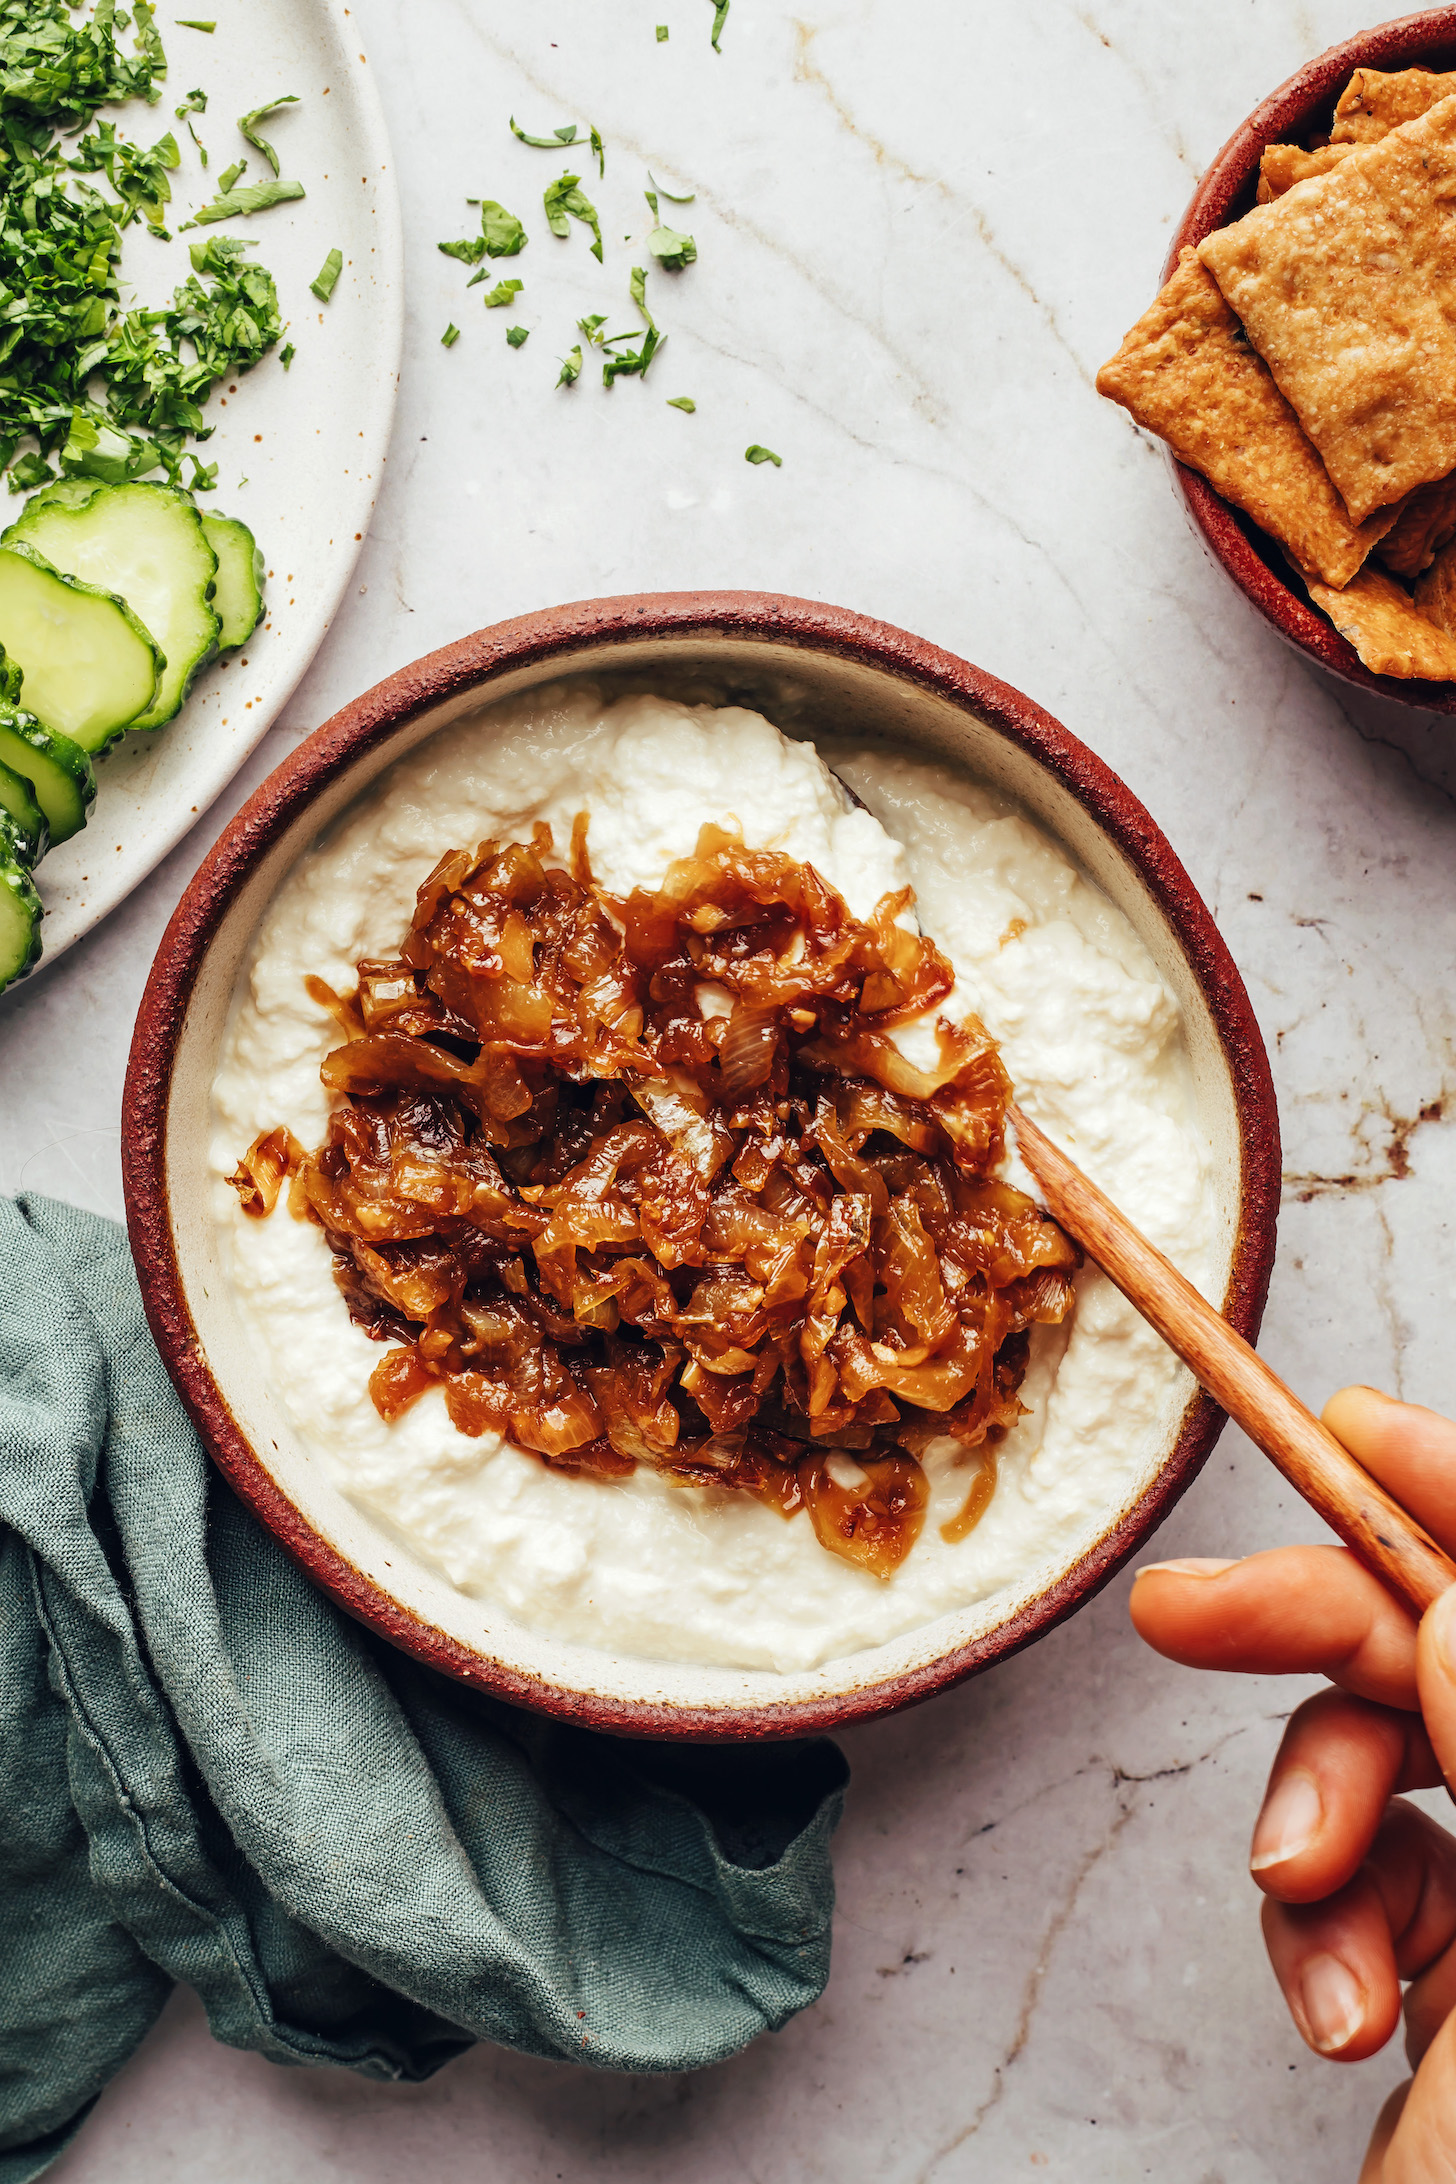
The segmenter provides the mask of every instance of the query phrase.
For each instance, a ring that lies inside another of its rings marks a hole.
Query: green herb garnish
[[[210,34],[214,33],[216,28],[215,20],[185,19],[176,19],[180,27],[185,27],[200,32]]]
[[[247,158],[243,158],[224,170],[219,178],[219,190],[223,195],[231,191],[248,166]]]
[[[635,267],[631,269],[629,287],[631,299],[643,316],[649,329],[655,329],[655,323],[646,301],[646,289],[647,273],[646,269]]]
[[[506,338],[509,345],[517,349],[523,345],[529,337],[529,329],[518,325],[507,329]]]
[[[448,348],[452,347],[459,337],[459,328],[452,323],[450,323],[441,338],[442,345]]]
[[[669,36],[669,26],[665,24],[657,24],[655,28],[656,43],[668,42]]]
[[[560,387],[572,384],[579,378],[582,366],[582,352],[579,345],[573,348],[565,358],[561,360],[561,371],[556,385]]]
[[[310,285],[311,293],[322,302],[327,303],[331,298],[343,268],[342,251],[338,248],[333,248],[329,252],[318,275]]]
[[[664,269],[678,271],[696,261],[697,255],[694,238],[690,235],[660,225],[647,237],[647,249]]]
[[[556,129],[550,137],[540,137],[527,134],[515,123],[513,115],[509,123],[512,134],[521,142],[531,147],[556,150],[575,141],[578,131],[575,124]]]
[[[272,146],[257,131],[256,124],[279,110],[287,104],[300,102],[298,96],[290,94],[281,96],[239,118],[237,125],[244,138],[265,156],[275,177],[280,173],[279,159]]]
[[[602,345],[604,338],[600,332],[606,321],[606,316],[602,314],[594,314],[577,321],[577,326],[589,345]]]
[[[199,156],[201,164],[205,170],[209,163],[208,153],[198,137],[190,117],[194,113],[206,111],[207,96],[201,89],[195,89],[188,93],[185,101],[175,109],[175,117],[184,121]]]
[[[569,236],[569,216],[578,220],[590,228],[594,236],[592,255],[602,263],[602,247],[599,221],[595,208],[579,188],[580,176],[564,173],[544,191],[543,203],[550,228],[555,235],[562,238]]]
[[[668,398],[667,405],[688,414],[694,414],[696,410],[696,404],[692,397]]]
[[[270,179],[228,191],[196,211],[192,220],[183,224],[183,229],[217,223],[269,209],[279,203],[305,198],[305,189],[300,182]]]
[[[640,350],[608,355],[603,362],[603,385],[611,387],[619,376],[645,375],[656,351],[665,344],[654,326],[647,331]]]
[[[667,191],[662,185],[658,185],[649,170],[650,193],[646,193],[655,215],[656,211],[658,193],[669,202],[677,204],[686,204],[695,202],[695,192],[678,195]]]
[[[18,458],[11,467],[7,480],[9,491],[13,494],[29,490],[54,481],[55,474],[39,454],[33,451]],[[18,688],[14,695],[18,698]]]
[[[759,465],[770,463],[777,467],[782,467],[782,457],[766,447],[758,444],[752,444],[746,449],[745,458],[750,464]]]
[[[99,123],[94,133],[82,137],[71,167],[78,171],[104,171],[121,201],[118,228],[125,230],[142,210],[152,230],[163,235],[163,208],[172,196],[167,174],[181,163],[175,139],[169,132],[149,150],[120,139],[110,121]]]
[[[493,258],[516,256],[525,247],[528,237],[519,219],[494,200],[484,200],[481,207],[483,239],[486,253]]]
[[[590,143],[592,152],[598,161],[600,177],[604,177],[605,169],[605,162],[603,141],[596,127],[592,126],[590,130]]]
[[[500,281],[487,294],[483,300],[485,308],[491,309],[504,307],[510,305],[522,290],[524,285],[522,281],[513,278]]]
[[[721,54],[720,37],[729,12],[730,0],[714,0],[714,18],[711,36],[711,44],[714,51]]]
[[[476,264],[484,257],[487,247],[486,239],[483,235],[454,241],[442,241],[436,246],[440,252],[467,264]]]
[[[284,370],[288,370],[296,354],[295,345],[290,342],[279,351],[279,360]]]

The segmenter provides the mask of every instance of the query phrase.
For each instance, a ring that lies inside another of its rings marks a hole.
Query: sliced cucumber
[[[50,726],[90,753],[100,750],[151,708],[158,688],[160,655],[148,632],[123,599],[58,571],[32,547],[7,535],[10,543],[0,540],[0,639],[10,660],[22,670],[27,705]]]
[[[28,511],[42,502],[55,502],[72,507],[83,505],[101,486],[103,481],[93,477],[64,476],[39,489],[27,502],[20,521]]]
[[[7,814],[0,814],[0,991],[30,970],[41,955],[42,905],[14,844],[17,831]]]
[[[28,870],[45,854],[49,842],[48,822],[30,781],[0,761],[0,809],[13,823],[15,853]]]
[[[75,743],[58,732],[42,726],[31,714],[12,706],[0,707],[0,763],[28,782],[48,824],[50,846],[54,847],[69,839],[84,826],[96,795],[96,778],[89,756]]]
[[[240,520],[205,511],[201,513],[202,529],[217,558],[217,573],[212,605],[220,620],[219,649],[232,650],[244,644],[256,626],[263,612],[262,590],[265,574],[264,558],[247,526]]]
[[[175,716],[198,669],[217,651],[220,624],[209,600],[217,574],[218,560],[204,533],[199,512],[189,499],[165,484],[102,485],[78,507],[36,496],[0,544],[28,544],[65,574],[120,596],[150,633],[158,649],[162,675],[153,701],[127,724],[134,730],[156,728]],[[50,718],[29,681],[26,693],[42,718]]]

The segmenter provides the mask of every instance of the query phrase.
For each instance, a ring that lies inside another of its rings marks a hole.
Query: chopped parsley
[[[223,194],[230,192],[246,169],[248,164],[247,158],[243,158],[224,170],[219,178],[219,190]]]
[[[557,150],[562,146],[574,143],[578,133],[577,124],[557,128],[549,138],[529,135],[516,124],[512,115],[509,124],[512,134],[522,143],[535,148]]]
[[[667,405],[688,414],[695,414],[696,404],[693,398],[684,396],[675,398],[668,398]]]
[[[192,113],[205,112],[207,104],[207,96],[200,88],[188,93],[185,101],[175,109],[175,117],[185,122],[204,169],[208,168],[209,160],[207,151],[196,134],[191,118]]]
[[[295,345],[290,342],[279,351],[279,360],[284,370],[288,370],[296,354]]]
[[[752,443],[745,451],[745,458],[748,463],[755,465],[770,463],[777,467],[782,467],[782,458],[776,453],[764,446]]]
[[[582,367],[582,352],[579,345],[573,348],[565,358],[561,360],[561,370],[557,383],[558,387],[571,385],[579,378]]]
[[[299,103],[299,96],[290,94],[281,96],[239,118],[237,125],[244,139],[265,156],[275,178],[280,172],[279,159],[271,144],[258,133],[256,124],[291,103]]]
[[[483,235],[454,241],[442,241],[436,246],[440,252],[467,264],[476,264],[484,257],[487,247],[486,239]]]
[[[507,329],[506,338],[508,344],[512,347],[517,349],[524,345],[529,336],[529,329],[518,325]]]
[[[647,272],[645,268],[633,267],[631,271],[629,287],[632,300],[646,321],[648,328],[655,331],[655,323],[646,301],[646,290]]]
[[[481,207],[483,240],[486,254],[493,258],[515,256],[524,248],[528,239],[519,219],[494,200],[484,200]]]
[[[577,327],[589,345],[603,345],[604,339],[601,330],[606,322],[605,314],[593,314],[577,321]]]
[[[210,34],[214,33],[216,28],[215,20],[185,19],[177,19],[179,26],[187,28],[200,32]]]
[[[483,300],[485,308],[491,309],[509,306],[523,289],[524,285],[522,281],[513,278],[500,281],[487,294]]]
[[[269,209],[280,203],[305,197],[304,187],[299,181],[267,179],[250,185],[229,189],[196,211],[191,221],[183,223],[183,229],[217,223]]]
[[[172,483],[207,491],[215,482],[215,467],[202,464],[186,442],[211,435],[202,411],[218,379],[247,370],[278,343],[283,331],[274,284],[266,269],[246,262],[247,242],[223,235],[192,245],[190,274],[162,304],[122,306],[119,281],[123,233],[141,215],[160,236],[177,146],[169,136],[148,148],[121,139],[112,123],[95,121],[98,107],[138,97],[157,104],[166,63],[149,0],[138,0],[130,14],[130,50],[120,43],[129,19],[106,0],[78,22],[64,0],[0,0],[0,231],[4,232],[3,367],[0,371],[0,466],[24,484],[48,476],[57,457],[61,471],[117,482],[159,473]],[[202,111],[201,94],[192,94],[186,110]],[[104,174],[109,190],[89,178]]]
[[[599,219],[595,208],[579,187],[580,176],[564,172],[557,180],[548,186],[543,196],[543,204],[551,231],[562,239],[569,235],[569,216],[588,226],[593,234],[592,255],[601,263],[603,255]]]
[[[720,37],[729,13],[730,0],[713,0],[714,8],[714,18],[711,35],[711,43],[713,50],[721,55]]]
[[[327,303],[333,294],[343,267],[342,251],[338,248],[333,248],[329,252],[318,275],[310,285],[311,293],[322,302]]]
[[[662,185],[657,184],[649,169],[649,181],[652,191],[644,193],[656,215],[658,194],[669,202],[677,204],[687,204],[695,202],[695,192],[678,195],[667,191]]]
[[[603,141],[596,127],[592,126],[590,130],[590,141],[591,149],[598,162],[599,168],[599,176],[604,178],[605,168],[604,146]]]
[[[665,270],[679,271],[696,260],[697,252],[693,237],[659,224],[647,238],[647,249]]]
[[[441,338],[442,345],[448,348],[452,347],[459,337],[459,328],[452,323],[450,323]]]
[[[664,344],[655,327],[650,327],[645,334],[640,351],[624,350],[621,354],[611,353],[604,358],[603,371],[603,385],[610,388],[618,377],[633,375],[645,376],[654,354]]]
[[[655,28],[656,43],[668,42],[669,36],[669,26],[665,24],[657,24]]]

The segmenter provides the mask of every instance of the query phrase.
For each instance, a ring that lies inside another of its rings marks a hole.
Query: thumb
[[[1456,1586],[1452,1587],[1430,1607],[1420,1625],[1417,1646],[1417,1684],[1421,1710],[1435,1755],[1442,1770],[1449,1791],[1456,1795]]]
[[[1453,2014],[1442,2027],[1412,2082],[1395,2093],[1382,2111],[1360,2177],[1360,2184],[1445,2184],[1456,2172],[1456,2018]]]

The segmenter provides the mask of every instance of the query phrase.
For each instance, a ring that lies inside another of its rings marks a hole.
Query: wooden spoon
[[[1041,1188],[1051,1213],[1182,1359],[1202,1385],[1354,1553],[1417,1617],[1456,1580],[1456,1566],[1420,1526],[1363,1470],[1324,1425],[1300,1402],[1251,1347],[1016,1104],[1008,1108],[1023,1159]]]

